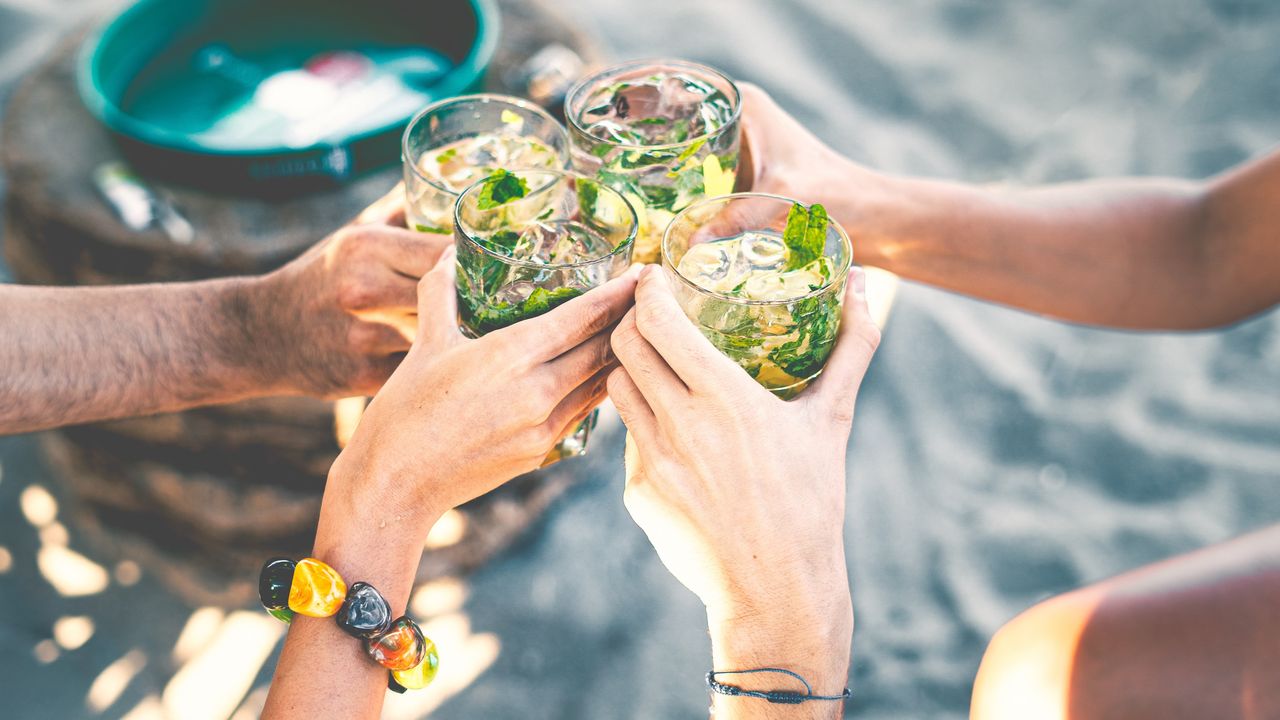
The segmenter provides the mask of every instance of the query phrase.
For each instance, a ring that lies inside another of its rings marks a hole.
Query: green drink
[[[733,189],[738,165],[740,97],[737,88],[727,77],[712,68],[682,61],[648,61],[616,65],[582,81],[565,98],[574,170],[593,176],[622,193],[636,208],[640,225],[635,254],[638,262],[657,262],[662,236],[673,215],[700,198],[729,194]]]
[[[806,207],[783,197],[744,193],[699,201],[674,218],[663,242],[663,264],[674,277],[676,299],[704,336],[766,388],[785,399],[793,398],[819,375],[833,347],[839,329],[845,281],[852,258],[850,240],[838,225],[828,220],[821,206]]]
[[[637,225],[635,212],[621,195],[590,178],[562,171],[518,170],[510,173],[502,170],[466,189],[458,198],[453,226],[457,248],[457,281],[460,325],[467,336],[477,337],[547,312],[565,302],[624,273],[630,265]],[[556,447],[547,463],[585,452],[587,439],[596,413]]]
[[[407,223],[411,229],[442,234],[451,234],[454,205],[460,192],[499,168],[562,169],[568,166],[568,140],[564,128],[541,108],[517,98],[497,95],[469,95],[447,99],[431,105],[416,116],[406,129],[402,144],[403,170],[407,203]]]

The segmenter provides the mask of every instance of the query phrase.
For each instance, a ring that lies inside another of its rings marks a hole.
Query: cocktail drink
[[[675,217],[666,232],[662,249],[663,264],[671,274],[678,303],[704,336],[766,388],[786,400],[796,395],[819,375],[833,347],[839,327],[845,283],[852,258],[851,242],[843,229],[829,219],[821,205],[806,206],[780,196],[742,193],[696,202]]]
[[[513,97],[497,95],[467,95],[444,100],[431,105],[415,116],[406,129],[402,143],[403,172],[407,199],[407,223],[410,228],[441,234],[451,234],[454,205],[459,193],[498,168],[563,169],[569,165],[569,146],[566,131],[556,120],[536,105]]]
[[[658,262],[663,233],[675,214],[700,198],[732,193],[739,161],[739,135],[740,93],[730,79],[710,67],[682,61],[644,61],[615,66],[582,80],[565,98],[574,170],[593,176],[622,193],[636,207],[640,225],[634,258],[639,262]]]
[[[526,170],[500,170],[467,188],[457,200],[454,219],[460,325],[467,336],[476,337],[541,314],[627,271],[637,231],[636,212],[620,194],[587,177],[564,171]],[[555,448],[546,463],[583,453],[596,416],[595,412]]]

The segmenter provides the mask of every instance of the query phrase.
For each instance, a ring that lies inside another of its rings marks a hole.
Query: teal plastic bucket
[[[86,107],[110,130],[130,162],[144,175],[215,191],[263,196],[304,192],[340,185],[366,172],[389,166],[399,161],[399,136],[414,113],[431,101],[480,89],[497,45],[500,18],[492,0],[369,0],[357,4],[310,0],[140,0],[88,38],[81,51],[77,80]]]

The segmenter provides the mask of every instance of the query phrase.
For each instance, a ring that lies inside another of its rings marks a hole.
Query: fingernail
[[[866,293],[866,275],[864,269],[858,265],[851,268],[852,280],[855,292],[859,298],[865,299]]]

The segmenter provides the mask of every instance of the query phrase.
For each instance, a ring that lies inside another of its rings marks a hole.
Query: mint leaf
[[[483,181],[477,201],[477,207],[482,210],[492,209],[517,199],[523,198],[528,194],[529,188],[525,180],[503,169],[499,169]]]
[[[421,224],[415,224],[415,229],[420,232],[440,234],[451,234],[451,229],[436,226],[432,226]]]
[[[682,163],[695,154],[706,144],[706,138],[702,138],[691,144],[678,156],[672,166],[679,167]]]
[[[602,142],[591,149],[591,154],[598,158],[603,158],[610,153],[613,148],[614,147],[610,144]]]
[[[823,205],[816,203],[810,206],[808,213],[808,222],[804,238],[807,251],[812,254],[812,260],[822,257],[826,244],[829,219],[826,211]]]
[[[622,169],[633,169],[667,164],[677,157],[673,151],[629,151],[624,153],[618,164]]]
[[[519,305],[504,301],[488,305],[480,303],[473,307],[469,302],[460,302],[460,309],[464,323],[481,335],[545,313],[569,300],[582,294],[582,290],[571,287],[562,287],[552,290],[537,288]]]
[[[804,252],[805,236],[808,224],[808,211],[798,203],[792,203],[783,233],[783,241],[788,250],[788,260],[786,268],[790,270],[801,266],[805,263],[798,261],[798,257]]]
[[[571,287],[561,287],[553,290],[548,290],[544,288],[536,288],[522,304],[521,309],[523,313],[522,319],[542,314],[567,301],[582,294],[582,290]]]
[[[769,353],[769,359],[790,375],[799,379],[811,377],[821,369],[829,356],[835,342],[838,327],[840,306],[829,299],[821,302],[817,297],[797,302],[792,311],[799,335],[796,340],[785,343]]]
[[[673,124],[666,141],[674,143],[683,142],[688,138],[690,129],[690,121],[686,118],[679,118]]]
[[[515,230],[506,229],[494,232],[489,238],[478,241],[487,248],[493,251],[501,254],[510,256],[516,245],[519,239],[519,235]]]
[[[818,203],[806,210],[800,203],[794,203],[789,212],[786,226],[783,233],[783,240],[788,250],[786,270],[794,270],[800,268],[822,256],[829,220],[824,207]]]
[[[653,185],[639,185],[643,193],[647,207],[658,209],[670,210],[676,199],[677,193],[676,189],[672,187]]]
[[[597,172],[596,176],[598,180],[622,194],[630,194],[638,198],[643,198],[643,193],[630,176],[623,173],[603,169]]]
[[[596,207],[599,191],[599,184],[593,180],[582,178],[577,181],[576,185],[576,189],[579,206],[579,213],[582,218],[593,218],[596,214]]]

